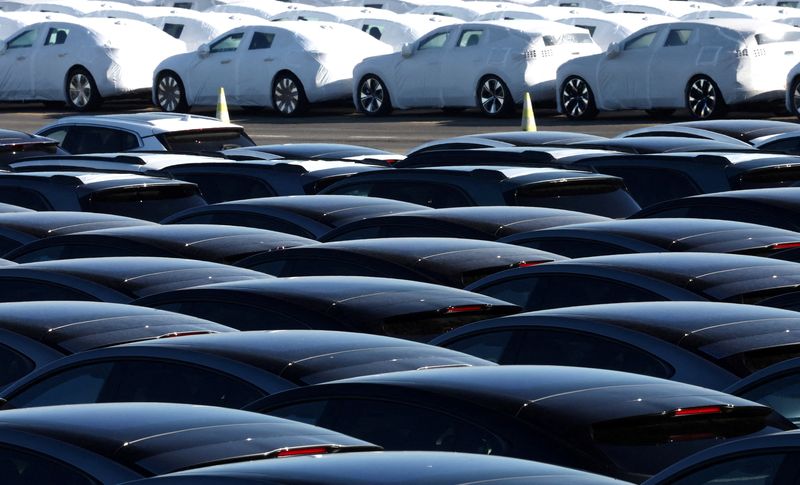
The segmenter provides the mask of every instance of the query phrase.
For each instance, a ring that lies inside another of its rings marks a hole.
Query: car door
[[[21,32],[7,41],[5,50],[0,55],[0,96],[5,100],[31,100],[34,92],[34,78],[33,74],[34,64],[33,59],[36,48],[39,43],[39,36],[41,29],[32,28]]]
[[[489,38],[489,29],[485,27],[466,26],[461,29],[452,45],[445,48],[447,54],[443,58],[442,73],[447,79],[447,85],[441,89],[442,96],[440,106],[474,106],[476,102],[477,79],[475,79],[476,72],[494,57],[486,55],[486,48]]]
[[[245,35],[245,31],[238,30],[227,33],[210,44],[206,54],[201,54],[199,60],[190,70],[186,84],[192,86],[191,92],[186,94],[190,100],[190,104],[205,105],[216,105],[219,97],[219,89],[224,87],[227,103],[238,104],[237,72],[235,61]]]
[[[65,92],[64,77],[71,66],[79,62],[76,55],[81,49],[80,43],[76,45],[75,40],[79,35],[66,25],[61,24],[49,27],[39,48],[35,50],[32,75],[33,93],[35,99],[60,100],[65,98]]]
[[[654,57],[647,71],[649,75],[649,92],[650,103],[647,107],[657,108],[668,107],[680,108],[685,105],[684,91],[689,78],[689,73],[694,72],[695,66],[694,60],[698,56],[699,46],[697,27],[684,27],[670,28],[654,48]]]
[[[289,38],[285,31],[275,30],[264,28],[258,28],[252,32],[240,47],[239,60],[236,64],[238,84],[237,95],[238,101],[241,105],[259,107],[271,106],[271,83],[278,69],[282,64]]]
[[[397,100],[399,105],[411,107],[417,107],[440,106],[443,80],[441,77],[444,59],[452,52],[451,46],[454,42],[456,28],[448,26],[436,30],[416,43],[411,45],[413,49],[408,57],[403,56],[395,69],[394,77],[396,89],[390,95]],[[453,77],[448,75],[446,81],[448,86],[452,83]]]
[[[656,46],[659,42],[663,42],[663,27],[653,27],[641,30],[624,40],[617,50],[610,47],[605,56],[600,61],[598,68],[598,84],[596,88],[599,108],[614,110],[619,109],[641,109],[650,107],[649,97],[650,93],[649,72]]]

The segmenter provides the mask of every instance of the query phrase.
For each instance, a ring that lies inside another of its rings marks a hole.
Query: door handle
[[[25,60],[26,58],[26,56],[20,56],[16,58],[16,60],[21,61]]]
[[[62,58],[67,56],[67,53],[62,53],[57,55],[59,56],[57,57]]]
[[[264,58],[263,61],[266,62],[270,62],[274,61],[274,58],[271,58],[267,57],[269,58]]]
[[[231,62],[231,61],[229,58],[228,60],[224,60],[220,61],[220,64],[227,64]]]

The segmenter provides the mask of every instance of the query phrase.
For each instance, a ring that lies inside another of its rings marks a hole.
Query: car
[[[66,102],[69,107],[78,111],[89,111],[97,108],[105,99],[142,94],[150,85],[150,73],[161,60],[184,50],[180,42],[146,23],[133,20],[83,17],[78,21],[48,21],[27,25],[0,43],[0,70],[6,73],[0,84],[3,101],[41,101]],[[141,52],[152,52],[144,57]]]
[[[564,259],[558,254],[489,241],[440,237],[426,238],[408,238],[392,237],[332,242],[261,252],[238,261],[235,265],[281,277],[325,275],[348,275],[373,276],[413,280],[461,288],[482,277],[505,269]],[[12,255],[6,255],[6,259],[16,261]]]
[[[29,374],[2,390],[2,409],[102,402],[170,402],[240,408],[261,397],[298,387],[363,375],[444,366],[470,366],[495,365],[490,362],[459,352],[405,340],[353,332],[299,330],[237,332],[169,337],[85,351],[63,358]]]
[[[403,155],[373,148],[358,145],[335,143],[288,143],[286,144],[258,145],[253,147],[239,148],[224,150],[223,154],[231,158],[240,157],[244,159],[251,157],[261,159],[274,157],[295,160],[339,160],[356,161],[375,165],[388,166],[399,160],[404,159]]]
[[[180,258],[148,257],[96,257],[47,261],[22,264],[11,264],[5,260],[0,260],[0,290],[0,301],[78,300],[83,301],[103,301],[113,303],[128,303],[139,297],[175,289],[217,282],[234,281],[241,279],[264,279],[272,277],[263,273],[217,263]],[[15,271],[1,272],[4,265]]]
[[[118,256],[150,256],[184,258],[230,264],[260,253],[296,246],[317,243],[313,240],[274,231],[228,225],[198,224],[174,225],[156,225],[122,227],[85,231],[49,237],[28,243],[8,253],[6,259],[18,262],[31,262],[64,259]]]
[[[713,390],[653,377],[602,369],[572,367],[515,365],[434,369],[388,373],[346,379],[275,393],[251,404],[246,409],[318,425],[376,443],[388,450],[454,451],[532,459],[638,482],[677,460],[723,440],[789,429],[794,426],[765,406]]]
[[[45,484],[84,485],[102,483],[117,483],[220,463],[355,451],[380,450],[378,446],[329,430],[283,419],[221,407],[165,403],[103,403],[83,405],[55,406],[4,411],[0,429],[0,474],[7,484]]]
[[[755,304],[788,309],[800,309],[796,282],[800,271],[800,263],[748,255],[690,252],[665,252],[624,254],[578,258],[548,263],[525,268],[517,268],[493,274],[468,285],[465,289],[504,300],[530,310],[603,303],[647,301],[714,301]]]
[[[666,251],[681,252],[685,251],[742,254],[761,256],[800,262],[800,233],[762,225],[723,220],[682,218],[632,219],[568,225],[519,233],[502,238],[498,241],[546,251],[559,251],[561,255],[571,258],[616,254],[662,252]]]
[[[601,140],[605,137],[569,131],[548,131],[518,131],[481,133],[434,140],[418,145],[407,152],[407,156],[417,155],[428,151],[439,150],[480,148],[522,146],[561,145],[579,141]]]
[[[117,215],[91,212],[67,211],[44,211],[40,212],[22,208],[22,211],[9,211],[0,213],[0,255],[4,254],[23,245],[43,238],[76,232],[118,227],[154,225],[154,222]]]
[[[667,201],[647,207],[630,218],[671,218],[680,217],[730,220],[764,225],[796,231],[800,231],[800,220],[797,215],[800,208],[800,187],[783,187],[779,188],[748,189],[696,195]]]
[[[734,140],[743,141],[761,150],[768,151],[778,151],[784,143],[779,144],[775,143],[785,135],[791,135],[796,136],[800,134],[800,124],[776,120],[762,119],[717,119],[715,120],[699,120],[661,124],[629,130],[619,134],[616,138],[626,138],[646,136],[676,136],[707,139],[730,142]]]
[[[362,220],[354,220],[333,229],[318,239],[325,242],[382,237],[451,237],[494,241],[508,235],[543,228],[577,223],[610,220],[606,217],[569,210],[539,207],[501,206],[474,206],[437,209],[428,209],[367,217]]]
[[[469,22],[439,27],[413,43],[405,44],[400,52],[366,58],[354,67],[353,101],[357,111],[370,115],[387,115],[391,110],[425,107],[450,108],[478,108],[482,114],[491,117],[506,116],[514,112],[517,105],[523,103],[523,93],[528,91],[539,104],[553,103],[553,83],[557,66],[568,59],[597,52],[599,49],[585,30],[550,21],[538,20]],[[495,54],[498,50],[520,52],[522,57],[500,58]]]
[[[517,306],[486,296],[440,285],[400,279],[358,276],[305,276],[290,278],[265,278],[261,281],[236,281],[228,283],[208,284],[190,288],[186,285],[174,291],[166,289],[135,300],[134,304],[173,311],[208,319],[242,330],[303,329],[356,331],[424,341],[451,328],[473,321],[518,312]]]
[[[569,144],[574,148],[610,150],[638,154],[672,153],[677,152],[734,152],[759,153],[756,148],[743,141],[729,140],[709,140],[687,137],[640,136],[642,137],[618,138],[613,138],[597,140],[579,141]]]
[[[529,167],[464,165],[431,168],[385,169],[354,175],[333,184],[320,191],[320,194],[371,196],[395,199],[436,208],[496,205],[548,207],[580,211],[611,217],[625,217],[638,211],[639,207],[626,190],[620,178],[582,171],[545,167]]]
[[[60,147],[71,154],[98,153],[110,153],[124,151],[172,151],[185,152],[218,151],[222,149],[256,145],[241,126],[221,121],[215,118],[196,115],[153,112],[67,116],[41,127],[35,134],[56,139]]]
[[[161,152],[151,153],[88,154],[79,156],[41,157],[14,162],[9,166],[15,172],[46,171],[96,171],[106,173],[131,173],[176,179],[196,184],[207,202],[214,203],[240,199],[284,195],[313,194],[330,184],[354,174],[379,169],[375,166],[351,161],[296,160],[274,159],[270,160],[254,159],[231,160],[225,157]]]
[[[792,26],[766,21],[727,18],[663,23],[643,28],[618,43],[611,44],[605,53],[569,60],[559,68],[556,79],[558,110],[572,120],[591,119],[600,111],[643,109],[656,116],[663,116],[677,109],[686,108],[693,119],[720,118],[728,106],[783,104],[786,90],[786,76],[800,58],[800,34]],[[730,53],[724,62],[708,60],[705,56],[712,51]]]
[[[152,100],[161,110],[169,112],[188,112],[192,106],[214,106],[218,103],[219,89],[224,88],[227,103],[249,108],[270,106],[281,116],[296,116],[322,101],[346,100],[352,89],[352,72],[354,65],[365,57],[391,52],[391,47],[350,26],[324,22],[285,21],[260,25],[242,26],[231,30],[202,46],[196,51],[168,57],[154,69],[152,85]],[[221,63],[226,65],[224,69],[218,69]]]
[[[325,455],[287,460],[264,461],[211,466],[144,479],[125,485],[187,485],[207,480],[220,485],[234,485],[250,479],[273,483],[315,484],[323,482],[332,485],[385,483],[389,479],[411,485],[465,485],[473,483],[501,483],[519,480],[532,485],[554,483],[558,480],[567,483],[586,485],[622,485],[626,483],[606,477],[577,470],[531,461],[496,456],[446,452],[356,452],[329,456]]]
[[[427,209],[427,207],[390,199],[341,195],[296,195],[258,198],[229,201],[188,209],[172,215],[162,220],[162,224],[228,224],[272,230],[314,239],[318,239],[335,228],[349,223],[382,215]]]
[[[188,182],[157,177],[134,174],[114,174],[86,171],[66,172],[50,171],[20,173],[0,172],[0,202],[42,211],[75,211],[98,212],[156,221],[181,210],[206,204],[196,185]]]
[[[170,312],[123,304],[83,301],[48,301],[45,306],[40,302],[12,302],[0,303],[0,363],[0,387],[4,387],[29,373],[65,356],[91,349],[153,338],[158,339],[187,334],[196,334],[216,332],[235,332],[232,328],[197,318]]]
[[[43,155],[64,154],[67,153],[59,148],[56,140],[51,139],[41,136],[34,135],[21,131],[5,129],[0,129],[0,167],[4,167],[11,162],[24,158]]]
[[[797,357],[800,342],[795,334],[800,322],[800,316],[789,310],[733,303],[690,301],[647,301],[578,306],[529,312],[477,322],[460,327],[430,340],[432,344],[463,352],[504,365],[562,365],[599,368],[629,372],[674,380],[726,392],[776,408],[753,393],[745,396],[734,389],[739,383],[774,363]]]
[[[758,481],[769,483],[791,483],[797,479],[798,471],[794,458],[800,442],[800,431],[788,431],[737,440],[719,445],[686,458],[668,467],[643,483],[647,485],[686,484],[710,484],[723,480],[744,483]]]

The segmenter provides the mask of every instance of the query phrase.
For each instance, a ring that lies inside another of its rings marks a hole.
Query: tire
[[[382,80],[376,76],[370,74],[363,77],[360,81],[358,87],[358,103],[357,110],[371,116],[377,116],[386,115],[390,113],[392,109],[390,96],[388,90]]]
[[[577,120],[586,120],[591,119],[597,116],[598,112],[593,93],[589,85],[583,78],[576,76],[571,76],[566,79],[561,87],[559,96],[564,113],[568,119]]]
[[[305,112],[308,108],[308,101],[305,94],[304,89],[297,77],[290,73],[279,73],[274,80],[272,88],[272,105],[275,110],[283,116],[295,116]]]
[[[724,114],[726,110],[726,106],[722,94],[717,86],[711,79],[706,76],[697,76],[689,81],[686,88],[686,106],[692,118],[697,119],[712,119],[720,116]]]
[[[789,93],[791,102],[790,104],[791,108],[791,112],[790,114],[799,118],[800,118],[800,77],[795,77],[792,81],[790,85],[790,89]]]
[[[102,98],[99,92],[95,81],[90,73],[85,68],[77,67],[70,70],[67,76],[65,84],[65,90],[67,105],[74,110],[82,112],[94,110],[102,104]]]
[[[185,113],[189,111],[189,107],[184,86],[179,76],[175,73],[171,71],[164,71],[158,75],[155,88],[155,98],[157,106],[163,111],[170,112]]]
[[[669,108],[655,108],[653,109],[644,110],[650,117],[658,119],[668,118],[677,110]]]
[[[493,75],[483,77],[479,82],[476,91],[477,106],[484,115],[490,117],[503,117],[508,116],[514,113],[515,108],[513,99],[506,84],[499,78]]]

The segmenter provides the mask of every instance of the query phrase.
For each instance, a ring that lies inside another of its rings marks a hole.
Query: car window
[[[796,483],[798,470],[798,453],[785,452],[765,453],[756,451],[755,453],[728,459],[701,467],[690,472],[683,477],[665,482],[671,485],[697,485],[731,483],[739,485],[760,485],[786,483]]]
[[[428,49],[439,48],[443,47],[446,42],[450,32],[441,32],[426,39],[422,41],[419,45],[418,50],[423,50]]]
[[[33,407],[57,404],[76,404],[97,402],[102,388],[112,371],[114,363],[109,362],[86,365],[71,368],[44,378],[35,382],[9,398],[5,408]]]
[[[628,191],[641,207],[646,207],[664,201],[703,193],[691,177],[685,173],[677,170],[642,166],[597,166],[596,168],[599,172],[620,177],[624,180]]]
[[[761,383],[742,392],[736,393],[740,397],[761,403],[771,407],[779,413],[792,421],[796,424],[800,423],[800,373],[796,372],[778,376]]]
[[[28,30],[21,33],[12,39],[7,42],[7,49],[31,47],[36,37],[36,30]]]
[[[644,48],[648,48],[652,43],[658,32],[648,32],[640,35],[633,39],[626,41],[624,46],[624,50],[640,49]]]
[[[162,30],[166,33],[175,38],[179,39],[181,35],[184,28],[184,24],[166,23],[165,24]]]
[[[311,329],[310,324],[274,310],[270,310],[245,304],[217,301],[210,299],[206,301],[192,300],[180,301],[154,305],[155,308],[186,314],[209,320],[241,330]]]
[[[109,153],[126,151],[139,147],[138,137],[134,134],[127,131],[102,127],[88,126],[73,126],[69,131],[62,143],[62,147],[71,154],[100,153]]]
[[[23,376],[31,372],[35,366],[32,360],[11,348],[4,345],[0,345],[0,386],[6,385],[17,380]]]
[[[461,34],[457,43],[457,47],[468,47],[473,46],[478,44],[483,33],[483,30],[464,30]]]
[[[503,362],[503,356],[512,342],[512,336],[516,333],[510,329],[503,331],[490,331],[468,336],[441,346],[455,350],[498,363]]]
[[[312,239],[316,239],[316,235],[310,231],[304,229],[303,227],[281,219],[257,214],[251,214],[221,211],[219,212],[210,212],[205,214],[189,215],[173,221],[170,224],[214,224],[231,225],[264,229],[296,235]],[[0,254],[2,251],[2,246],[0,246]]]
[[[238,47],[242,40],[244,33],[242,32],[238,32],[226,36],[214,43],[210,47],[210,52],[213,53],[235,51]]]
[[[64,44],[67,38],[70,29],[62,28],[50,28],[45,39],[44,45],[57,45]]]
[[[670,30],[664,45],[667,46],[680,46],[687,45],[692,35],[693,31],[690,29],[674,29]]]
[[[552,252],[571,258],[585,257],[618,254],[627,254],[635,251],[614,244],[578,238],[555,237],[528,241],[516,244],[531,248]]]
[[[588,30],[591,37],[593,37],[594,34],[597,27],[592,25],[577,25],[577,24],[574,26]]]
[[[254,32],[248,50],[254,50],[265,49],[270,48],[273,42],[275,34],[273,33],[267,33],[255,31],[257,32]]]
[[[375,183],[370,191],[368,196],[404,201],[435,208],[459,207],[473,205],[471,201],[462,191],[459,187],[451,185],[420,182],[407,183],[399,182]]]
[[[17,278],[0,278],[0,302],[23,301],[60,300],[97,301],[97,298],[82,291],[70,287],[44,281],[28,280]]]
[[[36,190],[17,187],[3,187],[0,191],[0,202],[20,206],[39,211],[53,210],[52,206],[49,202],[46,197]]]
[[[99,485],[100,482],[75,469],[70,465],[36,453],[3,446],[0,450],[0,475],[4,484],[9,485],[58,483],[60,485]]]
[[[265,197],[269,197],[277,195],[271,186],[265,181],[256,177],[237,174],[215,173],[181,173],[179,169],[173,176],[182,180],[197,184],[203,197],[209,204],[234,200]]]
[[[207,204],[200,194],[197,187],[192,184],[170,185],[142,184],[95,191],[80,199],[80,205],[84,211],[97,212],[120,215],[157,222],[182,210]]]
[[[798,137],[791,137],[761,144],[757,147],[761,150],[765,151],[778,152],[790,154],[800,154],[800,136]]]
[[[14,261],[19,263],[26,262],[49,261],[54,260],[95,257],[130,256],[135,255],[148,256],[152,254],[134,254],[128,249],[121,247],[93,244],[62,244],[64,245],[51,246],[32,250],[15,257]]]
[[[330,399],[323,406],[315,404],[316,416],[307,415],[306,419],[315,419],[313,424],[353,436],[382,446],[387,450],[419,450],[452,451],[485,454],[502,454],[503,442],[496,436],[473,424],[437,410],[396,402],[373,399]],[[275,410],[270,410],[269,414],[284,417],[295,412],[292,405]],[[303,403],[308,414],[310,404]]]
[[[383,34],[383,27],[376,25],[371,25],[366,23],[362,25],[362,28],[360,29],[376,39],[380,40]]]
[[[66,136],[69,128],[63,127],[57,127],[41,133],[41,135],[52,139],[57,141],[61,146]]]
[[[778,31],[774,32],[757,34],[755,36],[756,43],[760,45],[781,42],[795,42],[800,40],[800,32],[790,31],[788,32]]]

